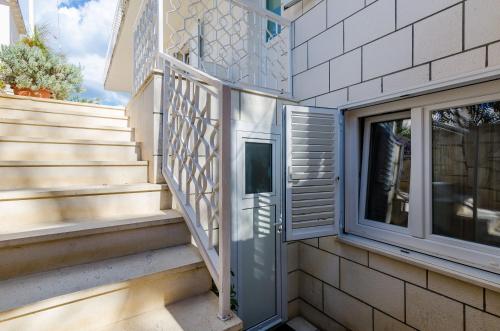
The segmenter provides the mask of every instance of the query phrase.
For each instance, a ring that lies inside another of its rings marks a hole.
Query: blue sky
[[[66,55],[69,62],[82,66],[84,75],[84,87],[86,91],[82,96],[88,98],[98,98],[103,104],[114,105],[125,105],[129,98],[127,94],[105,91],[103,87],[105,61],[117,0],[35,0],[35,20],[37,25],[47,25],[50,31],[49,42],[53,49]]]

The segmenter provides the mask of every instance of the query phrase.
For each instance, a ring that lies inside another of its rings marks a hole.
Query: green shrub
[[[55,54],[46,48],[41,48],[36,45],[22,41],[16,44],[8,46],[1,46],[0,53],[0,62],[4,63],[0,68],[0,79],[5,83],[18,88],[28,88],[32,90],[48,89],[53,93],[53,97],[57,99],[67,99],[71,94],[81,92],[81,86],[83,79],[80,67],[67,63],[64,57]]]

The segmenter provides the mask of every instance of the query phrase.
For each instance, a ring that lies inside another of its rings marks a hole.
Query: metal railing
[[[236,84],[252,86],[286,92],[290,92],[289,84],[290,50],[290,21],[258,6],[248,1],[238,0],[191,0],[187,1],[170,1],[165,10],[165,34],[166,40],[165,49],[166,53],[179,58],[187,58],[190,64],[207,73],[226,81]]]
[[[224,320],[230,318],[230,244],[231,240],[230,229],[230,187],[229,178],[222,175],[230,172],[230,115],[231,107],[230,88],[219,80],[193,68],[166,54],[159,54],[164,64],[163,93],[163,149],[162,172],[177,201],[219,292],[219,317]]]
[[[143,0],[134,29],[134,92],[137,91],[154,69],[160,69],[157,54],[161,51],[223,81],[244,87],[252,87],[278,91],[282,93],[291,93],[291,79],[290,75],[291,57],[291,21],[262,8],[246,0],[185,0],[181,1]]]

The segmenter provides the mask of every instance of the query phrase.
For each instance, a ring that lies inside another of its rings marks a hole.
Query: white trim
[[[433,256],[420,253],[415,251],[411,251],[392,245],[350,234],[341,234],[338,239],[344,243],[350,245],[376,253],[402,262],[452,277],[463,281],[469,283],[495,291],[500,293],[500,277],[498,274],[482,270]]]
[[[345,227],[347,232],[368,238],[431,255],[444,260],[450,260],[495,273],[500,273],[500,248],[431,234],[432,217],[431,138],[432,125],[430,116],[432,110],[473,104],[496,100],[500,100],[500,81],[494,81],[418,97],[370,107],[346,113],[346,176],[345,180],[346,202],[346,218]],[[361,145],[359,121],[363,118],[407,108],[411,108],[412,124],[412,162],[411,167],[412,177],[412,187],[416,182],[421,183],[411,191],[410,200],[410,219],[410,229],[413,237],[401,233],[368,227],[357,224],[358,216],[360,212],[358,190],[359,186],[359,172],[362,156],[359,152]],[[419,158],[417,152],[422,153]]]
[[[362,108],[379,104],[400,100],[403,98],[407,98],[421,96],[426,94],[438,92],[459,87],[466,85],[476,84],[494,80],[500,79],[500,66],[477,70],[450,78],[428,82],[424,84],[408,89],[404,89],[397,91],[383,94],[378,97],[347,103],[338,107],[342,110],[348,110]]]
[[[358,224],[355,226],[362,225],[369,226],[386,230],[409,234],[410,234],[408,227],[404,227],[391,224],[382,223],[370,220],[365,217],[367,191],[368,169],[370,156],[371,134],[371,124],[381,122],[403,119],[410,119],[410,111],[404,111],[402,112],[394,113],[371,117],[365,119],[363,143],[363,152],[361,172],[360,200],[360,204]],[[408,223],[409,224],[410,217],[409,216]],[[410,205],[411,207],[411,200]]]

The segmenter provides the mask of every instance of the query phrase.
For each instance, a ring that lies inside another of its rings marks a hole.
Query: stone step
[[[166,185],[146,184],[131,184],[129,185],[114,185],[82,186],[42,189],[35,189],[0,191],[0,209],[1,213],[0,234],[4,234],[28,231],[63,225],[76,219],[91,219],[138,216],[171,208],[171,195]]]
[[[62,124],[40,121],[13,119],[0,118],[0,136],[17,136],[62,139],[69,139],[113,141],[129,141],[133,140],[133,130],[125,127],[97,126],[93,125],[71,124]]]
[[[31,188],[43,188],[58,187],[80,185],[95,185],[106,184],[110,185],[146,183],[148,180],[148,165],[147,161],[0,161],[0,171],[2,180],[0,182],[0,190]]]
[[[91,126],[113,126],[126,128],[128,123],[128,119],[125,115],[103,114],[90,114],[66,110],[39,109],[21,108],[17,108],[13,106],[0,106],[0,118],[27,120],[52,122],[64,125],[72,125],[77,124]]]
[[[0,108],[15,108],[35,110],[70,112],[85,115],[125,116],[125,111],[124,107],[107,106],[95,104],[74,102],[59,100],[45,99],[30,97],[26,97],[10,95],[2,95],[0,98]]]
[[[36,138],[26,137],[8,137],[2,136],[0,139],[0,161],[49,161],[53,160],[76,161],[137,161],[139,157],[138,144],[133,142],[119,142],[69,139]]]
[[[114,218],[98,218],[78,220],[73,220],[62,225],[58,224],[41,229],[26,232],[0,235],[0,260],[2,264],[0,271],[0,280],[86,263],[158,249],[190,243],[190,233],[182,217],[177,211],[167,210],[159,212],[145,215]]]
[[[172,303],[207,292],[211,287],[211,278],[196,248],[190,245],[182,245],[85,264],[14,278],[0,282],[0,330],[6,330],[71,331],[101,329],[132,317],[162,308]],[[206,311],[198,311],[196,318],[202,319]]]
[[[217,318],[218,299],[211,291],[203,294],[177,302],[155,310],[126,319],[95,331],[133,331],[156,330],[181,331],[235,331],[242,330],[242,322],[236,315],[226,321],[222,321]]]

